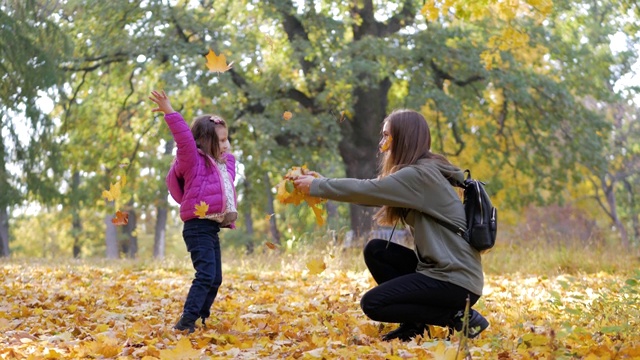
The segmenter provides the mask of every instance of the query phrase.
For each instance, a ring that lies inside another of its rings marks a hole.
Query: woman
[[[338,201],[369,205],[382,206],[373,218],[381,225],[394,226],[399,222],[408,225],[412,232],[415,243],[415,250],[381,239],[374,239],[368,242],[364,250],[365,263],[379,285],[366,293],[361,300],[361,307],[367,316],[375,321],[401,323],[399,327],[383,336],[383,340],[399,339],[405,341],[424,333],[428,325],[437,325],[460,331],[463,327],[463,316],[467,298],[471,306],[477,302],[483,291],[483,274],[480,254],[460,236],[437,223],[436,219],[447,221],[465,229],[466,223],[463,205],[451,184],[463,183],[463,172],[444,157],[430,152],[431,140],[430,131],[425,119],[420,113],[410,110],[400,110],[392,112],[384,121],[380,149],[383,154],[378,178],[367,180],[347,178],[332,179],[307,175],[298,177],[294,182],[295,186],[310,195]],[[469,337],[475,337],[489,325],[488,321],[472,309],[469,313]]]

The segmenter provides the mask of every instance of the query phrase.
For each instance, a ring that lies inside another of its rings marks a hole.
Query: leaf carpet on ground
[[[225,269],[223,283],[206,328],[199,325],[194,334],[188,335],[174,331],[172,327],[180,313],[193,273],[186,265],[172,266],[167,264],[95,266],[73,261],[54,264],[34,263],[30,264],[11,261],[0,264],[0,296],[6,301],[0,302],[0,359],[17,359],[110,358],[117,359],[186,359],[230,358],[245,359],[355,359],[359,358],[378,359],[463,359],[465,350],[475,359],[640,359],[639,288],[640,273],[623,275],[595,274],[549,278],[523,275],[487,276],[485,295],[476,307],[492,324],[479,338],[467,341],[462,353],[457,353],[461,335],[455,334],[450,341],[420,338],[408,343],[379,341],[381,334],[394,328],[394,324],[382,324],[368,319],[359,308],[360,297],[374,284],[368,273],[343,271],[332,267],[330,262],[322,273],[314,274],[301,265],[299,271],[259,272],[254,270]]]

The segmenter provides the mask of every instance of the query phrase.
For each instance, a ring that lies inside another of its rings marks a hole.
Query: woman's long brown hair
[[[218,136],[215,130],[218,127],[226,127],[226,123],[223,119],[216,115],[206,114],[207,115],[202,115],[195,118],[191,126],[191,131],[198,147],[201,150],[206,154],[217,161],[222,161]],[[207,160],[206,167],[211,165]]]
[[[444,156],[430,152],[431,140],[430,130],[426,120],[421,113],[411,110],[402,109],[394,111],[385,118],[383,124],[388,123],[389,134],[392,138],[390,147],[388,151],[384,152],[379,167],[379,178],[387,176],[407,166],[415,164],[419,160],[424,158],[437,160],[449,164],[451,164]],[[374,218],[380,225],[392,225],[404,217],[405,209],[385,206],[384,206],[375,213]]]

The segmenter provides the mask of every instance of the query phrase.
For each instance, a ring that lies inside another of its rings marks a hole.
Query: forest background
[[[159,257],[182,250],[176,204],[169,201],[163,179],[173,158],[174,144],[161,117],[150,113],[149,90],[166,89],[187,120],[203,112],[218,113],[229,121],[233,147],[239,163],[237,186],[241,218],[238,231],[223,232],[224,243],[245,248],[249,252],[264,241],[291,246],[319,230],[342,242],[349,230],[366,237],[372,226],[370,208],[327,203],[327,226],[317,227],[311,211],[303,206],[283,206],[274,199],[275,187],[290,167],[304,165],[327,176],[375,177],[381,119],[394,108],[413,108],[424,113],[433,131],[433,151],[444,154],[484,182],[500,212],[500,243],[542,238],[546,241],[619,245],[628,250],[637,249],[640,236],[640,125],[638,119],[638,8],[636,2],[616,1],[389,1],[240,1],[2,1],[0,117],[3,131],[0,146],[0,255],[47,257]],[[235,64],[225,73],[208,72],[204,57],[211,49]],[[110,202],[101,195],[123,176],[127,179],[119,198]],[[111,221],[117,210],[128,211],[129,224],[117,228]],[[282,117],[285,110],[294,115],[288,121]]]
[[[640,244],[639,6],[630,0],[527,0],[267,1],[155,0],[134,1],[2,0],[0,6],[0,215],[1,296],[11,301],[0,305],[0,358],[9,358],[283,358],[463,358],[562,358],[599,359],[640,357],[638,252]],[[394,325],[371,322],[358,309],[358,298],[374,284],[362,262],[360,250],[370,233],[389,235],[371,223],[371,208],[328,202],[323,206],[326,223],[319,226],[310,207],[280,204],[275,188],[291,167],[304,165],[327,176],[375,177],[381,119],[398,107],[422,111],[432,128],[433,148],[484,182],[500,214],[496,249],[482,257],[486,276],[484,296],[477,307],[493,325],[471,345],[457,333],[450,342],[383,343],[377,339]],[[190,339],[171,332],[193,272],[182,238],[177,205],[168,198],[164,178],[176,150],[162,117],[151,113],[150,90],[164,89],[188,121],[200,113],[218,113],[229,122],[233,150],[238,162],[239,229],[221,232],[225,281],[213,310],[217,321]],[[224,73],[210,72],[205,64],[210,49],[234,65]],[[127,225],[114,225],[116,212],[128,212]]]

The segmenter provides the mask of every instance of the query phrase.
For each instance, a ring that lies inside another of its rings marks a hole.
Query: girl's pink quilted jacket
[[[166,178],[166,184],[173,199],[180,204],[180,216],[183,221],[197,218],[195,205],[203,201],[210,206],[206,214],[221,213],[225,211],[226,204],[224,196],[224,182],[214,160],[198,149],[190,129],[179,112],[169,113],[164,117],[177,145],[177,155]],[[232,184],[235,179],[235,159],[233,155],[225,152],[226,162],[226,168],[230,176]],[[228,227],[235,228],[235,222]],[[210,162],[210,166],[206,167],[206,162]],[[236,195],[234,188],[234,203]]]

